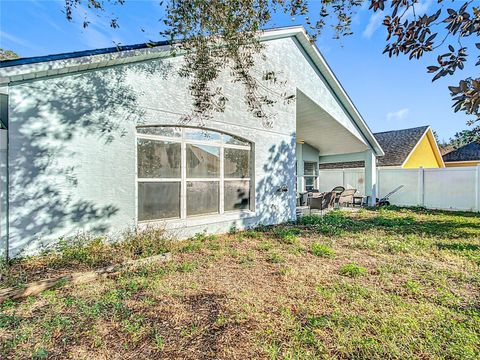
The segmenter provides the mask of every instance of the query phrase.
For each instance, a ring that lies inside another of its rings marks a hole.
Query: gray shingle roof
[[[446,154],[443,157],[444,162],[459,161],[471,161],[480,160],[480,144],[476,142],[472,142]]]
[[[378,157],[378,166],[398,166],[402,165],[416,145],[430,126],[419,127],[375,133],[373,134],[386,154],[382,157]],[[346,168],[363,167],[365,162],[361,162],[352,162],[329,164],[320,164],[320,169]]]

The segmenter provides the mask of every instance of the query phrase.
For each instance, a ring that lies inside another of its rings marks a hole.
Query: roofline
[[[159,41],[157,42],[149,42],[137,44],[113,47],[88,50],[84,50],[72,52],[40,56],[6,60],[0,62],[0,68],[4,68],[14,66],[31,64],[68,59],[78,58],[88,56],[106,54],[132,50],[137,50],[161,46],[171,45],[168,41]]]
[[[312,43],[303,26],[297,26],[284,29],[291,33],[288,35],[283,37],[295,36],[311,59],[327,83],[338,98],[351,118],[353,122],[359,129],[361,134],[365,137],[368,144],[375,153],[376,156],[381,156],[386,155],[375,137],[356,107],[335,75],[318,48],[315,43]]]
[[[0,68],[5,68],[15,66],[41,63],[51,61],[55,61],[68,59],[72,59],[89,56],[115,53],[134,50],[141,50],[174,45],[176,42],[166,41],[148,41],[144,43],[140,43],[129,45],[121,45],[114,47],[96,49],[84,50],[55,54],[30,57],[6,60],[0,61]],[[304,27],[299,25],[297,26],[281,27],[264,30],[264,33],[282,30],[290,30]]]
[[[0,86],[15,82],[85,70],[88,70],[120,64],[123,64],[171,56],[169,49],[172,43],[166,41],[165,42],[149,43],[76,52],[45,56],[11,60],[0,62]],[[295,37],[309,56],[346,111],[355,125],[357,126],[367,142],[377,156],[385,155],[380,145],[339,81],[317,47],[308,36],[303,26],[292,26],[265,30],[259,34],[260,41],[268,41],[282,38]]]
[[[445,161],[445,164],[450,163],[480,163],[480,158],[477,160],[461,160],[449,161]]]
[[[374,135],[381,134],[389,133],[393,132],[397,132],[407,130],[417,129],[422,128],[428,128],[431,126],[429,125],[425,125],[421,126],[416,126],[416,127],[400,129],[390,130],[379,132],[375,132]]]
[[[441,167],[445,168],[446,167],[444,162],[443,159],[443,155],[442,155],[439,147],[435,137],[433,133],[433,130],[429,127],[431,135],[431,139],[432,138],[435,145],[435,148],[438,156],[435,156],[440,159],[441,165],[444,165]]]
[[[462,149],[474,143],[479,143],[476,141],[472,141],[474,142],[471,142],[449,152],[443,155],[442,154],[442,158],[445,156],[449,155],[455,152],[459,152]],[[459,162],[478,161],[476,160],[451,160],[449,161],[444,159],[444,162]]]

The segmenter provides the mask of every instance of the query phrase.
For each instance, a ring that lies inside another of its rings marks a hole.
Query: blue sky
[[[430,74],[426,74],[426,66],[435,64],[434,58],[429,56],[417,61],[409,61],[403,57],[391,59],[382,54],[385,44],[385,31],[381,24],[382,16],[373,14],[363,7],[354,17],[353,26],[354,35],[340,40],[332,39],[332,34],[327,31],[318,39],[317,44],[328,62],[353,101],[373,131],[381,131],[425,125],[430,125],[439,135],[440,139],[448,139],[456,132],[466,128],[467,116],[462,113],[453,113],[447,86],[454,84],[463,76],[475,74],[478,70],[473,65],[473,57],[464,71],[449,78],[444,78],[432,84]],[[0,47],[13,50],[23,57],[43,55],[112,46],[116,43],[126,45],[152,40],[158,40],[159,19],[163,16],[159,1],[141,0],[127,0],[125,6],[118,7],[115,11],[120,23],[120,29],[111,29],[105,16],[89,16],[90,26],[84,30],[82,26],[84,11],[80,10],[76,12],[76,22],[69,23],[62,12],[64,0],[0,0]],[[272,26],[284,26],[301,24],[300,19],[291,19],[285,16],[276,16],[272,22]],[[437,2],[432,0],[421,0],[421,9],[431,11]]]

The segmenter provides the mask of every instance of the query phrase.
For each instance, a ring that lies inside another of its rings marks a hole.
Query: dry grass
[[[184,242],[162,243],[161,249],[172,251],[174,261],[163,266],[145,267],[116,277],[80,287],[66,286],[19,303],[9,302],[0,306],[0,358],[142,359],[147,358],[178,359],[277,359],[368,358],[475,359],[480,357],[479,267],[480,263],[480,218],[471,214],[432,212],[419,209],[389,209],[356,213],[331,213],[322,218],[308,217],[300,224],[253,230],[221,236],[199,236]],[[11,281],[20,275],[23,282],[35,276],[35,269],[46,260],[28,259],[29,267],[20,262],[4,272]],[[72,268],[68,261],[61,261],[62,269]],[[76,266],[85,267],[85,261],[76,259]],[[90,250],[82,258],[92,258]],[[128,257],[136,256],[127,250]]]

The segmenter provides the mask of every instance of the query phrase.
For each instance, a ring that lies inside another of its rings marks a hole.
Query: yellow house
[[[476,166],[480,165],[480,144],[476,142],[472,142],[448,153],[443,155],[443,159],[445,163],[446,167],[455,167]]]
[[[375,133],[374,136],[384,151],[385,155],[378,158],[377,166],[380,168],[403,168],[407,169],[418,168],[444,168],[445,164],[430,126],[419,127]],[[363,162],[349,162],[345,163],[338,163],[320,164],[320,169],[347,168],[352,168],[363,167]]]

